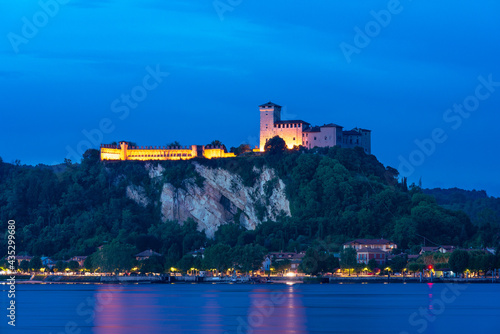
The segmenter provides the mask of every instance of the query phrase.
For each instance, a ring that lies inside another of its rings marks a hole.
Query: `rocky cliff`
[[[274,220],[280,215],[290,215],[290,206],[285,194],[285,184],[277,176],[273,170],[266,167],[253,170],[259,175],[253,186],[245,186],[240,176],[220,168],[211,168],[193,162],[196,171],[204,180],[202,186],[197,185],[194,179],[183,180],[182,187],[176,187],[170,183],[162,181],[163,169],[161,165],[148,164],[146,167],[151,178],[162,182],[159,201],[163,220],[175,220],[181,222],[191,218],[198,222],[198,230],[205,230],[208,237],[212,237],[220,225],[231,222],[237,222],[247,229],[254,229],[261,222],[267,220]],[[145,192],[138,186],[132,185],[127,188],[127,196],[144,207],[151,199],[145,198]]]

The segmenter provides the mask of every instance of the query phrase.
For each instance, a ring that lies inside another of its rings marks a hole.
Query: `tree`
[[[340,253],[340,267],[343,269],[350,269],[354,268],[357,264],[357,253],[355,249],[351,247],[350,247],[343,249]]]
[[[191,268],[195,267],[195,257],[192,256],[192,255],[186,254],[188,255],[184,255],[178,262],[176,267],[180,269],[181,272],[187,272]]]
[[[267,250],[261,245],[248,244],[244,246],[238,246],[234,249],[233,254],[233,258],[243,272],[247,272],[257,270],[262,266],[262,263]]]
[[[389,266],[392,270],[394,272],[400,272],[406,267],[407,263],[406,256],[396,256],[389,262]]]
[[[271,267],[272,267],[279,273],[284,272],[290,269],[291,265],[291,261],[287,259],[285,259],[280,261],[276,261],[276,259],[273,259],[271,263]]]
[[[371,259],[369,260],[367,265],[371,272],[372,271],[376,268],[379,266],[378,265],[375,259]]]
[[[339,260],[324,250],[318,250],[313,248],[309,248],[306,253],[299,267],[301,271],[307,274],[313,275],[317,275],[320,273],[332,272],[339,267]]]
[[[415,273],[421,271],[423,268],[423,264],[418,263],[414,262],[412,262],[408,264],[408,270]]]
[[[218,140],[213,140],[209,145],[217,147],[218,146],[223,146],[222,142]]]
[[[103,248],[92,255],[92,261],[95,268],[100,268],[104,272],[113,272],[117,271],[130,270],[136,263],[134,256],[137,252],[136,248],[131,245],[127,244],[122,244],[116,241],[114,241],[111,243],[103,246]]]
[[[78,270],[79,268],[80,267],[78,262],[76,261],[69,261],[68,266],[69,269],[73,272]]]
[[[40,270],[43,266],[41,259],[39,256],[34,256],[30,261],[30,268],[34,269],[36,271],[40,271]]]
[[[92,260],[92,256],[87,256],[87,257],[84,262],[84,268],[88,270],[92,270],[94,269]]]
[[[451,270],[456,273],[462,273],[466,270],[468,265],[469,265],[469,261],[470,257],[468,252],[464,250],[455,250],[451,255],[448,262]]]
[[[139,262],[140,266],[141,273],[161,273],[165,271],[165,265],[164,258],[161,256],[152,256],[147,259]]]
[[[219,243],[215,245],[207,248],[206,248],[204,253],[204,257],[203,266],[207,269],[216,269],[220,272],[223,272],[232,266],[232,254],[231,247],[226,244]]]
[[[250,145],[248,144],[242,144],[237,147],[232,147],[230,148],[230,152],[235,153],[236,156],[252,151]]]
[[[173,147],[177,146],[181,146],[180,142],[178,141],[174,141],[169,144],[167,144],[167,146],[171,146]]]
[[[266,152],[272,155],[277,155],[283,153],[286,149],[286,143],[282,138],[278,136],[273,137],[267,141],[264,147],[265,152]]]
[[[64,271],[66,267],[67,263],[63,262],[65,261],[59,260],[56,263],[55,268],[60,272]]]
[[[19,269],[24,272],[28,272],[30,268],[30,262],[26,260],[22,260],[20,264]]]

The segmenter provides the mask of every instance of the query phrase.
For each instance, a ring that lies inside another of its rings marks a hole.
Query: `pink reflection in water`
[[[251,304],[246,319],[238,317],[238,333],[258,333],[262,334],[273,333],[302,333],[306,332],[305,322],[306,318],[305,311],[301,301],[302,295],[294,292],[294,287],[290,286],[286,291],[275,291],[264,289],[255,290],[255,293],[250,294]]]
[[[161,307],[158,303],[158,295],[147,289],[139,288],[135,286],[128,287],[124,286],[112,287],[103,286],[99,288],[94,297],[95,301],[95,315],[93,332],[98,334],[157,333],[161,332],[160,321],[169,319],[162,319],[161,314]],[[171,322],[166,329],[170,332],[176,332],[177,328],[175,322]]]
[[[201,307],[200,313],[202,322],[199,325],[200,332],[208,334],[217,334],[222,333],[222,318],[221,309],[222,307],[218,301],[218,295],[214,293],[209,293],[215,291],[208,291],[208,293],[202,295],[205,302]]]

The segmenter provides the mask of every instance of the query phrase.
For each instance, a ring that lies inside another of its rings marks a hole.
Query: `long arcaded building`
[[[224,146],[220,146],[206,145],[208,146],[196,145],[188,146],[184,147],[180,146],[166,146],[162,147],[154,146],[129,146],[128,142],[123,141],[116,145],[101,145],[100,152],[101,160],[140,160],[144,161],[149,160],[184,160],[191,159],[195,157],[218,158],[235,157],[234,153],[226,153]]]

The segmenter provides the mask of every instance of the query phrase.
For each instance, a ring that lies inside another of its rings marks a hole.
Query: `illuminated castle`
[[[140,160],[144,161],[149,160],[184,160],[191,159],[195,157],[218,158],[235,157],[235,153],[226,153],[223,146],[217,146],[209,145],[205,146],[199,145],[195,145],[183,147],[179,146],[153,147],[154,146],[139,147],[129,146],[129,143],[123,141],[116,145],[108,145],[102,144],[100,150],[100,156],[101,160]]]
[[[356,128],[349,131],[343,131],[343,127],[332,123],[321,126],[312,126],[307,122],[300,120],[281,120],[281,106],[268,101],[268,103],[259,106],[260,110],[260,151],[264,151],[264,146],[269,139],[277,135],[284,140],[288,148],[301,145],[307,148],[339,146],[345,148],[353,148],[357,146],[362,147],[367,154],[371,154],[371,130]]]
[[[321,126],[312,126],[308,123],[301,120],[281,120],[281,106],[269,102],[260,106],[260,147],[253,150],[263,152],[266,142],[271,138],[277,135],[284,140],[288,148],[296,146],[303,146],[307,148],[340,146],[346,148],[362,147],[367,154],[371,154],[371,130],[356,128],[349,131],[343,131],[343,127],[332,123]],[[101,145],[100,154],[101,160],[185,160],[197,157],[214,158],[236,157],[234,153],[227,153],[224,146],[200,145],[195,145],[183,147],[179,146],[168,146],[164,147],[150,146],[130,146],[128,142],[123,141],[116,145]]]

